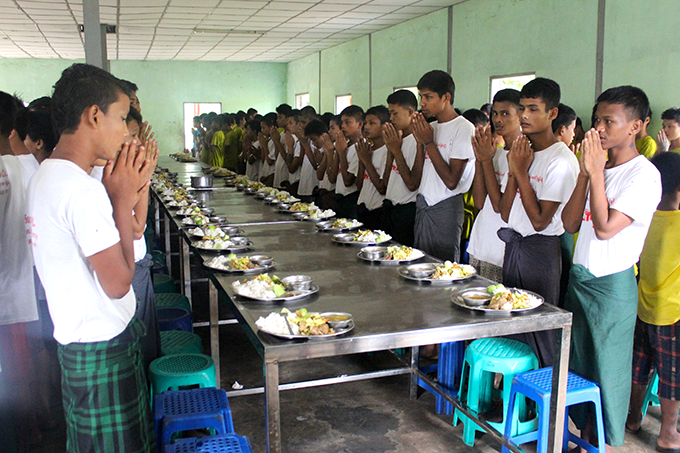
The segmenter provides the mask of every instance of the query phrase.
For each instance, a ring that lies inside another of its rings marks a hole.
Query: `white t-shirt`
[[[25,178],[24,169],[17,156],[2,156],[0,160],[0,325],[4,325],[34,321],[38,319],[38,315],[33,274],[33,260],[26,233],[25,214],[26,198],[26,190],[22,183]]]
[[[346,157],[348,164],[348,173],[355,175],[358,173],[358,166],[359,160],[356,151],[356,143],[347,148]],[[338,166],[338,177],[336,183],[336,194],[346,196],[355,192],[358,190],[355,183],[349,186],[346,186],[343,179],[340,166]]]
[[[260,178],[264,178],[269,176],[274,173],[274,168],[275,164],[270,164],[265,160],[261,164],[259,174]],[[273,140],[269,139],[267,143],[268,149],[268,156],[270,160],[275,160],[275,148]]]
[[[458,184],[453,190],[449,190],[437,173],[426,150],[426,152],[421,182],[419,192],[425,199],[428,205],[432,206],[444,200],[459,194],[467,192],[470,188],[474,177],[475,159],[471,138],[474,134],[474,126],[460,114],[452,120],[445,123],[431,122],[434,132],[433,139],[444,161],[449,164],[451,159],[467,160],[463,173]]]
[[[282,154],[278,154],[274,166],[274,179],[273,184],[275,188],[280,188],[283,181],[288,181],[289,174],[285,159]]]
[[[252,181],[259,181],[259,172],[261,165],[261,160],[256,159],[254,163],[246,162],[246,176]],[[260,146],[259,142],[254,142],[253,147],[259,150]]]
[[[39,168],[40,164],[37,160],[33,154],[26,154],[17,156],[17,158],[22,165],[24,169],[25,180],[24,183],[24,189],[27,189],[31,177],[36,173]]]
[[[122,299],[112,299],[103,291],[96,274],[87,258],[118,243],[121,239],[114,222],[110,200],[102,184],[90,176],[73,162],[61,159],[47,159],[29,183],[27,214],[31,227],[31,241],[37,270],[46,292],[50,314],[54,323],[54,337],[61,345],[76,342],[93,342],[109,340],[123,332],[135,313],[136,299],[132,287]]]
[[[661,180],[658,170],[643,156],[638,156],[628,162],[612,168],[605,169],[605,192],[611,209],[617,210],[633,219],[632,223],[608,240],[601,240],[596,237],[593,225],[590,208],[590,193],[587,198],[583,217],[574,253],[573,263],[582,265],[597,277],[609,275],[628,269],[638,261],[654,213],[661,198]]]
[[[496,235],[499,228],[507,227],[507,223],[502,220],[500,213],[496,213],[488,195],[487,196],[482,209],[479,213],[474,222],[470,236],[468,248],[468,253],[478,259],[502,268],[504,257],[505,243]],[[505,191],[508,179],[507,152],[503,147],[498,147],[495,155],[493,159],[493,164],[495,171],[496,179],[500,185],[501,193]]]
[[[303,155],[303,162],[300,171],[300,182],[298,190],[298,194],[302,196],[308,196],[312,195],[314,189],[319,183],[314,167],[306,153]],[[312,143],[309,139],[309,145],[313,154],[316,151],[318,151],[316,147]]]
[[[294,173],[290,173],[288,169],[287,164],[284,168],[285,172],[289,175],[288,178],[290,185],[300,181],[300,177],[302,164],[301,164]],[[297,137],[297,136],[293,135],[294,142],[293,149],[293,157],[296,158],[301,156],[302,154],[301,146]],[[288,149],[287,145],[283,144],[289,154],[291,152]]]
[[[418,192],[409,190],[399,172],[396,162],[392,161],[391,174],[388,183],[385,198],[391,201],[394,205],[405,204],[415,202]],[[416,158],[417,150],[417,143],[413,133],[402,139],[401,150],[405,161],[408,167],[412,169]]]
[[[528,172],[530,179],[530,183],[539,201],[544,200],[558,202],[559,206],[550,223],[543,231],[537,232],[533,227],[525,210],[518,190],[511,209],[508,221],[508,226],[523,236],[538,234],[549,236],[560,236],[564,231],[561,215],[564,206],[569,199],[575,187],[579,169],[579,163],[575,156],[564,143],[559,141],[544,150],[534,153],[534,157]],[[503,159],[507,161],[507,155]]]
[[[386,196],[380,194],[370,178],[367,171],[364,169],[363,182],[362,187],[357,201],[357,205],[364,203],[369,211],[372,211],[381,207]],[[384,145],[372,152],[372,164],[379,176],[382,178],[384,172],[387,155],[387,147]]]

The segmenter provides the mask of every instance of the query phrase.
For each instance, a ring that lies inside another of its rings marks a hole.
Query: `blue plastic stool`
[[[508,426],[505,430],[505,436],[517,445],[538,440],[537,452],[547,451],[548,443],[549,418],[553,369],[549,367],[516,375],[512,383],[512,390],[508,414],[514,414],[515,395],[523,395],[537,403],[538,429],[532,432],[512,436]],[[565,422],[563,448],[566,452],[570,441],[592,453],[606,451],[600,392],[598,385],[570,371],[568,375],[566,401],[567,413],[570,406],[588,402],[594,403],[598,438],[600,450],[569,431],[569,418],[565,415]],[[502,452],[509,453],[509,450],[503,447]]]
[[[494,395],[494,381],[495,373],[503,374],[503,393],[495,392],[503,398],[503,422],[486,422],[500,432],[504,432],[509,418],[512,434],[521,434],[535,428],[536,420],[523,422],[520,418],[526,418],[526,409],[523,398],[517,405],[519,410],[512,417],[508,417],[508,409],[512,380],[517,373],[538,369],[538,360],[530,347],[524,343],[506,338],[486,338],[473,341],[466,350],[459,390],[459,397],[462,402],[466,402],[469,409],[477,414],[489,410],[492,406]],[[485,431],[476,423],[459,411],[454,411],[453,425],[456,426],[459,420],[464,423],[463,439],[466,445],[473,446],[476,431]]]
[[[181,331],[160,331],[161,351],[161,356],[165,356],[175,354],[183,354],[188,353],[203,354],[202,339],[194,333]]]
[[[151,382],[151,391],[153,396],[169,390],[180,390],[183,388],[196,386],[201,388],[216,387],[215,363],[211,357],[203,354],[176,354],[159,357],[152,362],[149,367],[149,378]]]
[[[251,453],[252,451],[248,437],[233,435],[228,435],[208,436],[200,438],[196,438],[180,439],[165,447],[165,453],[236,453]]]
[[[160,331],[179,330],[189,332],[193,332],[193,325],[191,313],[185,309],[176,307],[161,307],[157,309],[158,326]]]
[[[201,429],[213,429],[218,434],[227,434],[234,433],[231,411],[225,391],[213,387],[190,390],[168,391],[154,396],[154,424],[160,452],[171,441],[171,437],[174,433],[188,430]]]
[[[437,364],[431,367],[421,369],[425,373],[436,370],[437,374],[437,383],[450,394],[454,398],[458,396],[457,388],[460,381],[465,349],[465,341],[453,342],[439,344],[439,358]],[[447,401],[437,393],[426,383],[419,379],[418,385],[436,396],[436,410],[439,415],[444,412],[449,415],[453,413],[453,405]]]

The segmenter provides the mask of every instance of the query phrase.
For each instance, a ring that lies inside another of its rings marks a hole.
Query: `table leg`
[[[164,226],[165,246],[166,262],[166,266],[168,270],[168,274],[172,276],[171,261],[172,261],[171,256],[171,245],[170,226],[171,220],[166,212],[165,214],[164,219]]]
[[[557,331],[562,334],[557,336],[555,356],[553,367],[553,376],[550,411],[550,420],[548,444],[548,453],[555,453],[562,452],[562,444],[564,432],[565,415],[566,392],[568,373],[571,330],[571,326],[567,326]]]
[[[418,392],[418,375],[413,371],[419,368],[419,348],[420,347],[416,346],[411,348],[410,366],[412,371],[410,375],[409,392],[409,396],[411,400],[416,400]]]
[[[154,213],[154,225],[155,233],[156,237],[160,237],[160,204],[156,196],[153,196],[152,199],[153,199]]]
[[[191,284],[190,254],[190,249],[187,241],[183,239],[180,234],[180,240],[182,245],[181,249],[182,267],[182,272],[181,272],[183,283],[183,292],[185,296],[189,299],[190,304],[192,303]]]
[[[209,288],[209,301],[210,323],[210,334],[211,356],[215,364],[216,379],[217,387],[221,388],[220,372],[219,329],[218,300],[218,294],[217,289],[213,283],[209,282],[208,284]]]
[[[265,410],[267,437],[267,453],[281,453],[282,449],[281,441],[280,420],[279,380],[279,369],[277,361],[269,361],[265,360],[264,372],[265,376],[265,386],[264,390],[265,396]]]

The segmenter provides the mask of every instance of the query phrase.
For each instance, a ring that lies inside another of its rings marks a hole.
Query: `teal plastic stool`
[[[504,338],[487,338],[473,341],[465,351],[459,394],[460,402],[465,402],[470,410],[477,414],[487,411],[491,409],[494,397],[502,396],[503,402],[503,422],[487,422],[499,432],[505,432],[512,380],[517,373],[534,370],[538,368],[539,363],[531,348],[522,342]],[[527,414],[525,397],[518,397],[515,407],[515,412],[512,416],[512,435],[522,434],[536,429],[538,420],[521,421],[526,419]],[[485,431],[456,408],[452,424],[456,426],[460,420],[464,423],[463,441],[470,446],[474,445],[476,431]],[[503,374],[503,392],[494,389],[494,379],[496,373]]]
[[[201,354],[175,354],[171,355],[163,356],[151,362],[149,369],[149,377],[151,381],[151,389],[154,396],[168,390],[179,390],[198,387],[198,388],[217,387],[215,372],[215,365],[213,359],[209,356]]]
[[[644,401],[642,407],[642,422],[643,422],[650,404],[654,406],[660,405],[658,394],[658,388],[659,382],[658,373],[656,369],[655,369],[652,377],[646,391]]]
[[[182,331],[160,331],[161,349],[161,356],[166,356],[176,354],[184,354],[188,353],[193,354],[202,354],[203,350],[202,341],[200,337],[194,333]]]
[[[154,274],[153,277],[154,294],[165,293],[171,293],[175,292],[175,282],[173,277],[169,275],[165,274]]]
[[[156,308],[181,308],[186,310],[192,313],[192,308],[188,298],[182,294],[174,293],[160,293],[156,295],[155,294]]]

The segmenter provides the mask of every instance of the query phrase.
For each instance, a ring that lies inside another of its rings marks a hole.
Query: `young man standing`
[[[462,116],[457,114],[453,106],[455,87],[453,79],[445,71],[435,70],[425,74],[418,83],[422,113],[417,113],[412,120],[412,130],[417,141],[425,147],[425,160],[416,203],[416,214],[414,230],[415,237],[414,246],[442,260],[458,261],[460,256],[460,246],[464,216],[464,208],[463,195],[470,189],[474,174],[474,154],[471,142],[471,138],[474,133],[474,126]],[[428,124],[425,118],[435,117],[438,121]]]
[[[388,182],[389,174],[386,167],[387,155],[387,149],[384,143],[382,129],[383,125],[389,122],[389,110],[383,106],[375,106],[368,109],[365,116],[364,138],[357,143],[356,148],[359,160],[358,173],[361,177],[356,181],[360,192],[357,202],[357,217],[368,229],[376,230],[381,227],[382,207]]]
[[[652,218],[661,198],[661,185],[659,172],[644,156],[640,156],[635,147],[635,137],[642,127],[649,104],[647,96],[638,87],[622,86],[606,90],[598,97],[593,116],[593,127],[584,138],[577,185],[562,214],[565,229],[571,233],[579,232],[564,307],[573,313],[571,361],[570,369],[599,384],[601,393],[606,443],[611,446],[623,445],[630,398],[633,342],[638,302],[634,265],[638,261]],[[569,411],[578,428],[584,430],[584,438],[593,440],[592,419],[582,406]]]
[[[560,237],[564,232],[560,213],[575,187],[578,170],[578,161],[566,145],[555,138],[552,129],[552,122],[557,115],[560,93],[559,85],[554,81],[543,78],[536,78],[524,86],[520,94],[520,119],[523,134],[514,141],[508,154],[508,183],[500,202],[501,217],[508,223],[508,228],[501,229],[497,235],[506,243],[503,266],[503,282],[506,286],[517,287],[536,292],[544,298],[546,303],[558,305],[561,271],[561,254]],[[554,343],[554,331],[542,331],[520,336],[535,350],[542,366],[552,366]]]
[[[356,218],[357,203],[359,192],[356,183],[359,161],[356,151],[356,144],[362,137],[362,132],[364,124],[364,112],[362,108],[354,104],[345,108],[341,113],[341,132],[337,137],[335,143],[335,156],[329,172],[337,174],[335,199],[337,204],[337,213],[338,217]]]
[[[135,317],[136,299],[131,283],[135,269],[133,243],[132,211],[140,195],[148,185],[146,152],[135,144],[124,145],[127,134],[126,119],[130,104],[117,79],[99,68],[76,63],[65,70],[55,86],[52,104],[55,126],[60,137],[51,157],[44,162],[30,182],[27,203],[27,219],[30,223],[30,235],[37,271],[44,286],[55,329],[54,336],[59,344],[59,357],[62,373],[62,396],[67,427],[67,452],[96,451],[151,452],[155,443],[151,424],[148,386],[142,366],[139,340],[144,333],[143,323]],[[88,175],[98,159],[107,161],[101,183]]]
[[[395,241],[408,246],[414,246],[414,229],[416,210],[416,199],[421,180],[425,154],[423,147],[418,145],[411,129],[411,121],[418,107],[417,100],[414,94],[408,90],[398,90],[388,96],[387,100],[391,123],[383,124],[383,136],[388,152],[388,162],[391,167],[383,206],[382,229],[391,235]]]

